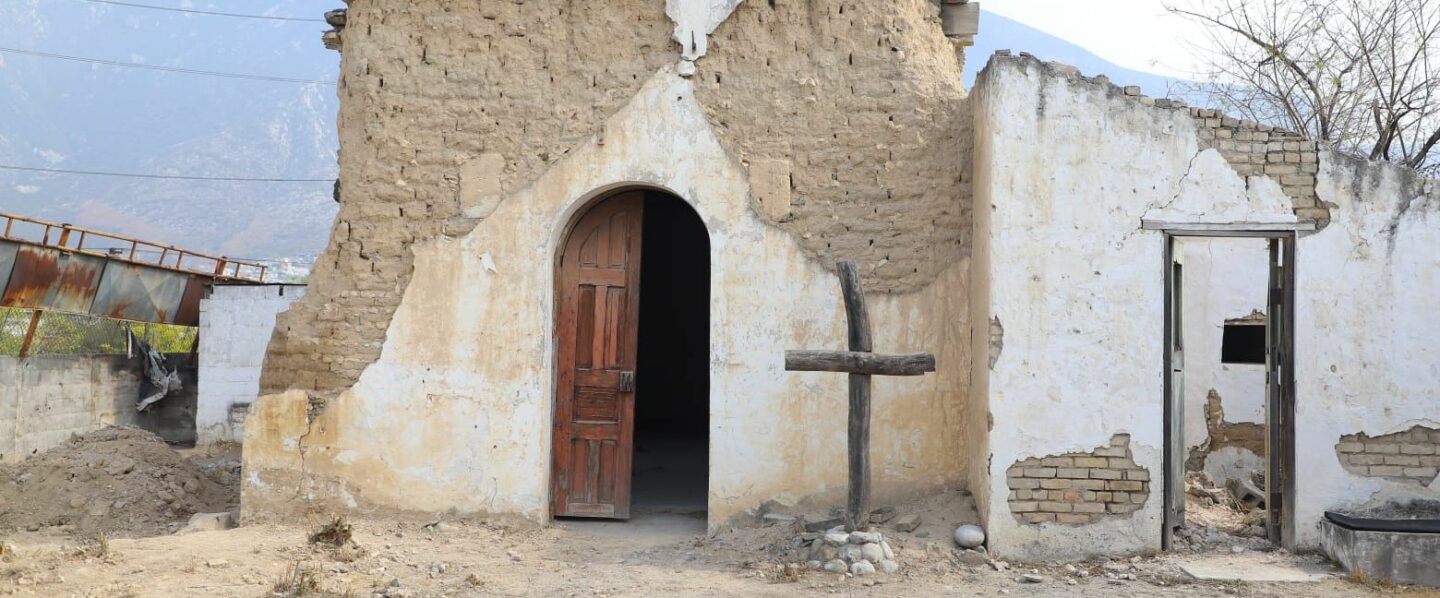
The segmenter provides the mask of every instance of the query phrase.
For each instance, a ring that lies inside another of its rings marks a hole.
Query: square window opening
[[[1227,364],[1258,364],[1262,365],[1266,363],[1266,325],[1252,323],[1238,324],[1226,323],[1223,330],[1221,362]]]

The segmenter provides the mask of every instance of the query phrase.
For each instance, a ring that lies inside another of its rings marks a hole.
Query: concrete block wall
[[[278,313],[288,309],[292,302],[303,296],[306,290],[305,285],[246,285],[242,286],[216,286],[200,304],[199,394],[196,417],[197,443],[202,444],[241,440],[243,412],[258,395],[261,369]]]
[[[182,390],[167,396],[144,414],[136,411],[143,371],[143,360],[122,355],[99,356],[36,356],[23,359],[0,356],[0,462],[14,462],[62,443],[74,434],[81,434],[110,425],[133,425],[152,431],[171,442],[186,443],[194,441],[195,371],[181,366]],[[170,356],[173,363],[181,363],[187,356]]]
[[[1129,434],[1116,434],[1108,445],[1083,454],[1077,452],[1018,461],[1007,470],[1007,481],[1011,489],[1008,502],[1010,509],[1023,524],[1053,523],[1079,525],[1088,524],[1110,516],[1125,516],[1140,509],[1149,497],[1149,471],[1136,463],[1129,447]]]

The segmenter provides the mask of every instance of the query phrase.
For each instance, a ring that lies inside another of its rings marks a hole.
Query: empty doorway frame
[[[1266,486],[1267,534],[1271,542],[1287,547],[1293,546],[1295,380],[1294,376],[1294,329],[1296,232],[1292,230],[1221,230],[1199,227],[1192,229],[1164,229],[1163,274],[1164,279],[1163,362],[1165,439],[1163,461],[1164,473],[1162,549],[1171,549],[1175,529],[1184,524],[1184,467],[1186,452],[1183,430],[1183,397],[1175,382],[1174,354],[1176,346],[1181,284],[1174,265],[1177,237],[1219,238],[1240,237],[1268,239],[1270,268],[1267,292],[1267,347],[1266,422],[1267,482]]]

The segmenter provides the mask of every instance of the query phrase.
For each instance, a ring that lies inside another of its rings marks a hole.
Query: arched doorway
[[[561,247],[556,273],[556,317],[557,365],[552,454],[552,511],[556,517],[630,518],[631,510],[704,513],[707,502],[709,406],[709,238],[701,219],[685,202],[667,192],[628,189],[606,196],[581,211]]]

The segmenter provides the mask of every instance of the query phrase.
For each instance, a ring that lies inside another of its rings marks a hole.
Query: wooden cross
[[[849,473],[848,496],[845,524],[849,531],[863,529],[868,522],[869,482],[869,426],[871,375],[892,375],[913,376],[935,371],[935,358],[933,354],[886,355],[873,353],[871,327],[856,265],[848,260],[837,264],[848,321],[848,351],[822,351],[792,350],[785,353],[785,370],[790,371],[844,372],[848,374],[849,394],[848,439]]]

